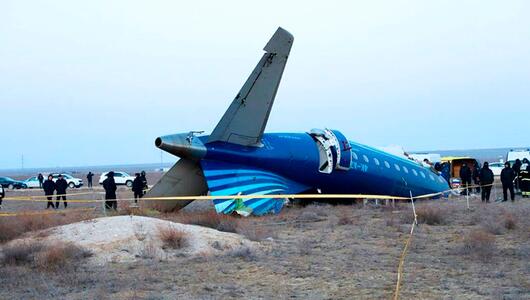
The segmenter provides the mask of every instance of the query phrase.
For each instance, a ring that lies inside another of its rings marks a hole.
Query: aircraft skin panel
[[[282,177],[276,174],[244,165],[208,160],[203,160],[200,162],[211,196],[220,195],[225,196],[230,195],[234,195],[234,199],[215,199],[213,200],[217,213],[232,213],[236,206],[236,199],[238,194],[245,195],[251,195],[255,194],[264,195],[275,193],[276,194],[294,194],[302,192],[308,189],[308,187]],[[272,212],[277,213],[283,207],[284,199],[251,199],[243,199],[243,204],[252,209],[253,215],[261,215]],[[221,176],[226,176],[221,179],[216,179]]]
[[[261,138],[265,129],[281,79],[293,41],[293,36],[282,28],[279,28],[264,48],[266,52],[262,57],[253,71],[211,134],[207,142],[209,143],[219,141],[248,146],[261,146]]]
[[[357,155],[352,157],[348,170],[335,170],[330,174],[325,174],[318,171],[319,159],[317,146],[313,139],[307,134],[272,133],[263,135],[263,142],[265,146],[261,148],[245,147],[237,145],[218,143],[208,150],[206,159],[230,162],[269,171],[276,175],[305,185],[314,189],[321,189],[323,193],[332,193],[375,194],[408,197],[411,191],[414,195],[431,194],[449,189],[448,183],[439,175],[418,163],[357,143],[349,141],[351,146],[351,151]],[[374,162],[378,160],[379,166]],[[364,156],[369,160],[366,162]],[[389,167],[385,167],[387,162]],[[399,167],[398,171],[395,165]]]

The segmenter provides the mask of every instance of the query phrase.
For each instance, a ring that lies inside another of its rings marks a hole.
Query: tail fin
[[[278,88],[288,57],[294,38],[290,33],[280,27],[277,30],[264,48],[266,52],[257,65],[210,136],[208,142],[222,141],[247,146],[260,146],[262,136],[268,120]]]

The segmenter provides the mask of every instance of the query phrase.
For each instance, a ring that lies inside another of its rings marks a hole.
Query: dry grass
[[[167,214],[163,216],[163,220],[164,219],[183,224],[197,225],[214,229],[221,231],[226,232],[236,233],[241,218],[234,216],[226,215],[222,214],[218,214],[214,211],[207,211],[205,212],[185,213]]]
[[[495,236],[492,234],[483,230],[478,229],[470,232],[464,237],[463,243],[463,247],[464,253],[470,255],[474,255],[485,260],[489,259],[496,251],[495,240]]]
[[[81,247],[71,243],[57,242],[50,245],[46,245],[38,241],[27,241],[29,242],[17,243],[2,247],[3,252],[2,263],[6,265],[22,265],[35,266],[48,271],[52,271],[61,270],[67,267],[71,267],[85,258],[92,256],[91,252]]]
[[[17,243],[7,246],[3,247],[2,251],[3,253],[2,264],[7,265],[18,265],[29,264],[34,262],[35,254],[41,251],[45,246],[40,242],[25,242],[23,243]]]
[[[188,234],[184,231],[175,228],[170,226],[171,227],[162,227],[158,228],[158,236],[163,244],[163,249],[180,249],[186,246],[188,238]]]
[[[94,213],[88,213],[71,212],[67,213],[34,216],[25,215],[4,217],[0,218],[0,243],[4,243],[17,238],[23,235],[27,232],[35,231],[77,222],[90,219],[94,217]]]
[[[504,227],[509,230],[514,230],[517,226],[517,221],[516,217],[512,214],[510,213],[506,213],[505,215],[504,213],[504,218],[503,223],[504,221]]]
[[[437,225],[445,225],[449,223],[448,217],[449,215],[449,211],[446,207],[441,207],[435,204],[429,204],[427,205],[417,206],[416,209],[417,220],[419,224]],[[401,222],[408,224],[413,223],[414,219],[413,211],[409,212],[405,212],[401,216]]]
[[[38,266],[43,269],[53,271],[64,269],[64,268],[70,266],[74,262],[78,262],[93,255],[93,253],[77,245],[70,243],[56,243],[45,248],[37,254],[35,259]]]

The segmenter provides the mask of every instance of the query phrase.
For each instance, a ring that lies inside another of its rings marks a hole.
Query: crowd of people
[[[69,186],[63,175],[59,174],[57,180],[53,181],[53,176],[51,173],[45,181],[43,174],[38,174],[39,187],[43,189],[44,194],[48,201],[46,209],[58,209],[60,204],[60,200],[63,200],[64,208],[67,208],[67,190]],[[116,193],[117,189],[117,185],[114,179],[115,172],[111,171],[107,173],[106,178],[102,183],[102,185],[105,191],[105,209],[110,209],[117,210],[117,198]],[[147,180],[145,170],[140,173],[136,173],[132,186],[132,190],[134,194],[135,203],[144,196],[148,188]],[[86,175],[87,181],[87,186],[92,189],[93,186],[93,180],[94,174],[90,172]],[[53,201],[54,195],[56,198],[54,203]]]
[[[512,167],[509,162],[505,163],[500,175],[500,180],[502,184],[504,202],[508,201],[508,193],[509,191],[511,201],[515,201],[515,192],[520,190],[522,197],[530,197],[530,164],[528,159],[524,158],[522,161],[517,159]],[[481,168],[477,162],[471,169],[465,162],[460,169],[460,177],[464,195],[469,195],[472,191],[472,181],[475,186],[476,192],[481,192],[481,198],[483,202],[489,202],[490,200],[491,191],[494,181],[494,176],[493,172],[489,167],[489,163],[485,162]]]

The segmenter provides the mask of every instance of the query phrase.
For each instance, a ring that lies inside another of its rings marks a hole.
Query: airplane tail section
[[[200,165],[194,161],[186,159],[181,159],[146,193],[145,198],[150,198],[176,196],[207,195],[208,188]],[[184,207],[194,200],[174,200],[163,199],[157,200],[140,201],[141,207],[155,209],[166,212],[169,211],[176,211]]]
[[[277,30],[264,48],[266,52],[261,59],[219,122],[210,136],[208,142],[220,141],[247,146],[261,146],[261,138],[265,129],[282,76],[294,38],[290,33],[280,27]]]

